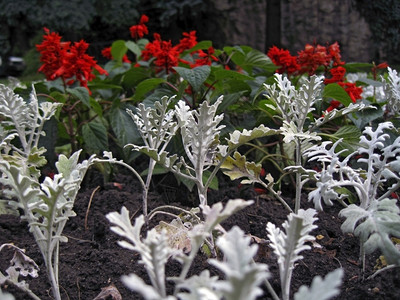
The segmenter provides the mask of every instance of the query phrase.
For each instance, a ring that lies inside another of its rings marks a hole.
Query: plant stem
[[[145,185],[143,192],[142,198],[143,202],[143,213],[145,220],[147,226],[148,223],[148,192],[149,190],[152,177],[152,176],[156,162],[154,159],[150,158],[148,170],[148,172]]]
[[[298,172],[296,172],[296,186],[295,205],[295,209],[294,211],[297,215],[299,208],[300,210],[301,196],[301,191],[302,187],[301,182],[301,174]],[[296,141],[296,153],[295,151],[296,166],[300,167],[302,166],[301,157],[301,142],[299,138],[296,138],[295,143]]]
[[[264,181],[260,180],[261,181],[256,181],[263,186],[268,190],[281,202],[283,206],[291,212],[293,212],[293,210],[292,209],[280,195],[280,194],[275,191],[271,186],[266,184]]]
[[[272,297],[273,299],[274,300],[280,300],[280,299],[276,293],[272,286],[268,280],[269,279],[265,279],[264,282],[266,286],[268,291]]]
[[[10,280],[7,279],[5,282],[5,284],[11,285],[19,289],[29,295],[32,299],[37,300],[42,300],[37,295],[28,288],[27,288],[23,286],[18,285],[14,282]]]

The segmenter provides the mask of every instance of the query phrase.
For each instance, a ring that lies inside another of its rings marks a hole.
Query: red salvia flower
[[[328,52],[330,57],[329,60],[332,61],[334,67],[335,66],[340,66],[345,64],[345,62],[341,61],[340,48],[338,43],[336,42],[335,42],[328,47]]]
[[[340,102],[336,100],[331,100],[330,105],[326,110],[328,112],[333,111],[331,110],[335,109],[340,106],[341,102]]]
[[[142,52],[142,58],[147,61],[154,57],[155,57],[154,64],[158,67],[156,71],[158,72],[165,69],[167,73],[173,70],[172,68],[178,65],[179,61],[179,56],[180,52],[178,51],[176,47],[173,47],[171,41],[165,41],[161,40],[160,34],[154,33],[154,41],[146,44],[145,48]]]
[[[183,37],[180,41],[180,42],[176,47],[179,52],[183,52],[184,51],[193,48],[197,43],[196,31],[190,31],[189,33],[185,32],[183,34],[182,33]]]
[[[339,67],[333,68],[328,71],[331,73],[332,77],[330,78],[325,79],[324,82],[326,84],[334,83],[338,82],[342,82],[346,73],[346,69],[340,66]]]
[[[345,90],[349,95],[353,102],[354,103],[355,103],[357,99],[362,99],[362,97],[361,95],[363,91],[361,87],[358,87],[354,84],[356,83],[344,82],[338,82],[339,85],[345,89]]]
[[[130,27],[130,32],[132,37],[135,38],[143,38],[144,35],[149,33],[148,30],[147,26],[144,24],[146,23],[150,20],[149,19],[146,15],[142,15],[139,21],[139,23],[138,25],[134,25]]]
[[[381,63],[376,66],[374,62],[374,65],[371,70],[372,76],[373,74],[373,79],[376,80],[377,78],[377,74],[379,69],[385,69],[389,66],[386,62],[382,62],[384,63]]]
[[[70,46],[70,42],[61,42],[62,37],[58,34],[53,32],[51,34],[48,28],[44,28],[46,35],[44,35],[42,43],[36,46],[37,51],[39,51],[41,55],[40,60],[43,64],[38,71],[44,73],[47,80],[55,80],[55,73],[62,65],[62,59],[66,54]]]
[[[305,47],[305,49],[299,52],[298,55],[297,61],[301,67],[301,72],[307,73],[311,76],[315,73],[318,67],[323,66],[327,66],[330,60],[330,57],[326,51],[326,47],[319,45],[315,46],[308,44]]]
[[[101,74],[108,74],[105,70],[99,66],[94,58],[85,53],[89,45],[89,44],[82,40],[80,42],[76,42],[71,46],[71,42],[61,42],[61,36],[55,33],[51,33],[47,28],[44,28],[45,33],[43,41],[40,45],[36,45],[37,50],[41,53],[40,61],[44,64],[39,68],[39,72],[43,72],[45,75],[47,80],[53,80],[60,77],[66,85],[72,85],[75,81],[79,81],[80,85],[87,88],[87,82],[93,80],[96,76],[92,73],[94,68]]]
[[[299,71],[300,67],[297,62],[296,56],[292,56],[288,50],[280,49],[275,46],[274,46],[269,49],[267,55],[275,65],[280,66],[280,67],[276,72],[281,74],[285,73],[289,75],[291,75]]]
[[[214,57],[215,50],[213,47],[209,47],[207,51],[207,53],[201,50],[198,51],[197,54],[200,57],[194,61],[196,63],[191,65],[192,69],[194,67],[205,65],[211,65],[213,61],[218,61],[218,59],[215,55]]]

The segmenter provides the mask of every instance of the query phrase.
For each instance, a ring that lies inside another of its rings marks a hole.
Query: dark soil
[[[102,176],[92,171],[88,175],[76,200],[75,209],[77,216],[70,219],[64,231],[69,241],[61,245],[60,256],[60,270],[59,275],[63,299],[80,300],[92,300],[100,293],[101,289],[114,284],[124,299],[142,299],[139,295],[133,293],[123,286],[120,280],[121,275],[135,273],[147,281],[147,276],[142,265],[138,264],[139,255],[116,245],[120,237],[109,230],[110,224],[104,215],[113,211],[118,211],[125,205],[134,217],[141,214],[141,190],[136,180],[126,175],[118,175],[112,180],[121,186],[111,183],[103,184]],[[312,247],[312,250],[302,252],[305,258],[296,265],[292,281],[292,291],[297,291],[302,284],[309,285],[315,275],[323,276],[337,268],[342,267],[345,273],[340,296],[334,299],[400,299],[400,274],[398,268],[386,271],[370,280],[363,280],[360,267],[358,239],[349,234],[343,234],[340,229],[342,221],[337,215],[341,208],[335,206],[318,213],[317,229],[312,233],[319,238],[317,242],[321,247]],[[225,201],[236,198],[255,199],[255,203],[224,222],[223,226],[228,229],[236,224],[247,233],[263,239],[267,239],[266,224],[270,222],[280,225],[286,220],[287,212],[277,201],[256,196],[252,189],[239,189],[237,183],[229,182],[221,178],[219,191],[209,192],[210,201]],[[28,255],[35,260],[41,269],[38,278],[27,278],[31,288],[41,299],[52,299],[51,292],[42,258],[37,246],[28,231],[27,223],[12,215],[0,215],[0,244],[11,243],[25,249]],[[166,180],[160,177],[155,179],[159,181],[150,195],[150,209],[166,203],[187,207],[196,205],[196,197],[186,191],[184,187],[177,186],[173,179]],[[270,281],[275,290],[280,294],[280,284],[277,263],[272,250],[265,244],[261,244],[255,261],[268,264],[272,276]],[[203,254],[199,254],[191,270],[191,274],[199,274],[204,268],[208,268],[212,274],[221,275],[207,263],[207,259]],[[372,275],[379,253],[367,256],[366,277]],[[0,271],[4,272],[12,256],[11,251],[3,250],[0,256]],[[30,298],[9,285],[2,289],[11,293],[19,300]],[[180,267],[179,263],[171,261],[167,268],[167,276],[176,275]],[[91,196],[94,191],[94,196],[87,217],[87,228],[85,228],[85,217]],[[265,294],[259,299],[271,299],[265,288]],[[309,207],[310,203],[304,202],[303,208]]]

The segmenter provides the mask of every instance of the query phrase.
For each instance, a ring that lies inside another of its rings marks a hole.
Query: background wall
[[[163,39],[171,39],[175,44],[182,36],[183,31],[197,30],[198,40],[212,40],[216,49],[228,45],[248,45],[266,53],[272,45],[290,50],[294,56],[308,43],[318,43],[322,45],[336,41],[340,44],[344,61],[383,62],[400,65],[400,0],[205,0],[55,0],[0,0],[0,55],[24,55],[28,63],[37,61],[34,45],[41,42],[44,26],[61,34],[64,40],[76,41],[83,39],[90,43],[89,53],[101,60],[100,50],[116,39],[130,39],[129,27],[137,23],[141,14],[147,14],[150,19],[148,26],[151,33],[147,38],[152,39],[152,33],[159,32]]]
[[[228,42],[235,44],[247,44],[265,52],[273,45],[290,50],[293,55],[304,48],[305,44],[318,43],[322,45],[336,41],[340,44],[344,60],[349,62],[353,61],[364,62],[380,62],[384,60],[393,63],[400,64],[400,1],[396,0],[291,0],[251,0],[239,1],[221,0],[216,7],[227,15],[228,25],[223,29],[229,37]]]

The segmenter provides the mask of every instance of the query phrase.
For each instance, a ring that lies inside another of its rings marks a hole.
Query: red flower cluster
[[[41,55],[40,60],[43,64],[38,71],[44,73],[47,80],[54,80],[57,78],[61,78],[66,85],[72,85],[78,80],[81,86],[86,87],[90,91],[87,86],[87,82],[93,80],[96,76],[92,73],[94,68],[101,74],[108,74],[104,69],[99,66],[94,58],[85,53],[89,45],[89,44],[82,40],[73,44],[70,42],[61,42],[61,36],[56,33],[50,33],[49,29],[44,28],[45,33],[42,43],[35,46]]]
[[[103,56],[104,57],[110,60],[112,60],[113,59],[111,51],[111,47],[106,47],[108,48],[104,48],[101,53]],[[126,54],[125,54],[122,59],[123,62],[127,63],[131,63],[131,62],[127,56]]]
[[[275,46],[270,48],[267,54],[274,64],[281,67],[275,71],[278,73],[286,73],[288,76],[293,75],[298,75],[307,73],[310,76],[316,73],[317,69],[322,66],[326,72],[328,69],[332,77],[325,79],[324,84],[337,83],[344,88],[354,103],[358,99],[362,99],[361,95],[363,91],[361,87],[357,87],[354,83],[345,82],[346,69],[342,65],[346,64],[341,59],[339,44],[336,42],[326,47],[319,45],[313,45],[307,44],[304,50],[299,52],[297,57],[290,55],[289,50],[279,49]],[[336,100],[332,100],[327,110],[328,112],[336,108],[340,105],[340,102]]]
[[[214,55],[215,51],[213,47],[211,47],[205,52],[201,49],[189,54],[193,57],[194,63],[181,59],[180,56],[183,51],[193,48],[197,43],[196,31],[192,31],[188,33],[184,32],[183,37],[177,45],[173,46],[171,41],[163,41],[158,33],[154,33],[154,41],[147,44],[142,52],[142,60],[148,61],[153,58],[155,58],[154,63],[157,67],[156,72],[164,70],[168,73],[173,71],[172,67],[178,66],[179,63],[187,64],[192,68],[203,65],[211,65],[212,61],[219,61]]]
[[[138,25],[134,25],[130,27],[130,32],[132,37],[135,38],[142,38],[144,35],[149,33],[148,30],[147,26],[144,24],[146,23],[150,20],[149,19],[146,15],[142,15],[139,21],[139,23]]]
[[[361,87],[357,87],[354,83],[347,82],[343,82],[345,81],[345,75],[346,71],[344,67],[338,66],[338,67],[330,69],[329,72],[331,73],[332,77],[324,80],[324,83],[327,84],[333,83],[337,83],[342,87],[343,87],[350,97],[352,99],[353,103],[355,103],[357,99],[362,99],[361,95],[363,91]],[[327,108],[327,112],[331,111],[336,108],[340,105],[340,102],[336,100],[332,100],[329,107]]]
[[[199,58],[195,59],[195,63],[194,64],[190,64],[192,68],[199,66],[206,65],[211,65],[213,61],[218,61],[218,58],[214,55],[215,51],[216,50],[212,47],[209,47],[207,51],[207,53],[202,50],[198,50],[197,53],[197,54]]]
[[[146,44],[139,59],[153,63],[156,67],[156,72],[165,71],[167,73],[175,71],[172,69],[180,64],[188,65],[192,68],[204,65],[211,65],[213,61],[218,61],[218,58],[214,55],[215,51],[213,47],[209,47],[206,51],[198,50],[188,53],[190,62],[181,58],[183,52],[192,48],[197,45],[197,40],[196,31],[191,31],[189,32],[184,32],[182,38],[176,46],[172,44],[171,40],[168,41],[162,40],[160,34],[156,33],[153,34],[154,40]],[[138,25],[131,26],[130,31],[133,38],[144,37],[144,34],[148,34],[148,29],[145,24],[150,20],[146,15],[142,15]],[[105,48],[102,52],[103,56],[109,59],[112,59],[111,50],[110,48]],[[128,58],[124,55],[123,62],[129,62]],[[135,66],[139,66],[138,62]]]
[[[297,62],[297,58],[294,56],[292,56],[288,50],[280,49],[275,46],[274,46],[269,49],[267,55],[272,61],[275,65],[280,66],[280,67],[276,72],[281,74],[285,73],[289,76],[296,73],[300,70],[300,66]]]
[[[316,73],[317,68],[322,66],[326,68],[330,66],[340,66],[344,64],[341,60],[340,49],[338,43],[336,42],[327,47],[319,45],[314,46],[309,44],[306,45],[304,50],[298,52],[298,56],[292,56],[288,50],[280,49],[275,46],[270,48],[267,54],[274,64],[281,67],[275,72],[282,73],[286,73],[289,75],[287,76],[308,73],[310,76]]]
[[[150,60],[152,57],[156,57],[154,62],[157,67],[157,71],[160,71],[164,69],[168,72],[172,70],[172,68],[178,65],[179,61],[179,55],[180,53],[177,46],[173,47],[171,41],[165,41],[161,40],[161,36],[157,33],[154,33],[154,41],[146,44],[145,48],[142,52],[142,58],[146,61]]]

